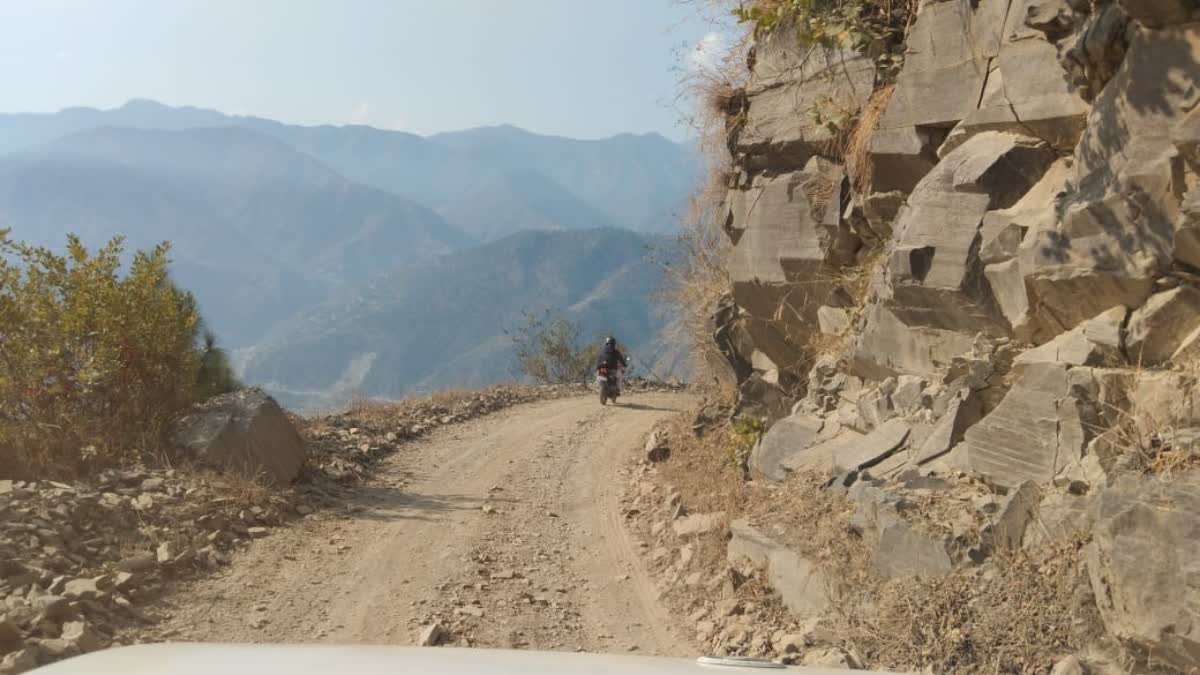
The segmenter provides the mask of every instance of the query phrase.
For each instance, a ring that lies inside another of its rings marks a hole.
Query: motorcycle
[[[620,394],[620,382],[622,373],[620,368],[610,369],[603,365],[598,367],[597,372],[597,382],[599,390],[601,404],[605,406],[610,399],[614,404]],[[631,366],[633,361],[627,356],[626,372]]]

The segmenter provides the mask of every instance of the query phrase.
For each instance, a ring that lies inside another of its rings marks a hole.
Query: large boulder
[[[190,458],[205,464],[252,473],[279,484],[291,482],[298,476],[305,457],[304,441],[276,401],[259,388],[249,388],[210,399],[174,424],[170,436],[173,445]]]
[[[901,321],[892,310],[881,304],[872,304],[867,310],[863,330],[854,342],[852,354],[852,372],[866,379],[881,380],[897,374],[908,374],[931,377],[949,367],[953,360],[972,349],[975,340],[972,333],[921,326],[910,326]]]
[[[874,466],[889,458],[903,448],[908,440],[911,432],[911,426],[902,419],[897,418],[889,420],[870,433],[864,436],[852,436],[840,439],[838,445],[829,451],[831,462],[830,471],[835,474],[860,471]]]
[[[851,486],[848,496],[859,504],[851,525],[858,530],[871,551],[871,565],[875,573],[885,578],[895,578],[915,576],[936,577],[949,573],[953,568],[947,537],[923,530],[901,516],[898,507],[904,500],[900,497],[860,481]]]
[[[749,467],[753,473],[774,481],[784,481],[789,475],[789,460],[803,453],[819,441],[821,432],[825,425],[824,420],[804,413],[798,413],[780,420],[771,426],[751,453],[748,461]]]
[[[917,186],[896,223],[897,240],[888,262],[891,293],[888,308],[905,324],[973,333],[1004,334],[1008,329],[986,283],[979,254],[982,222],[988,210],[1011,207],[1035,185],[1054,161],[1054,153],[1041,141],[1011,134],[987,132],[972,137],[946,157]]]
[[[979,3],[923,3],[908,38],[906,61],[898,76],[894,90],[871,141],[870,152],[872,163],[871,184],[877,195],[908,194],[937,163],[937,151],[951,129],[976,109],[988,76],[989,64],[999,53],[1002,26],[1009,0],[984,0]],[[889,221],[895,210],[888,207],[880,216],[871,218],[873,227],[879,221]]]
[[[1074,368],[1062,363],[1034,363],[1015,367],[1016,379],[1013,387],[995,409],[965,433],[966,456],[969,467],[1002,485],[1015,486],[1027,480],[1049,482],[1072,460],[1081,457],[1097,426],[1092,419],[1094,411],[1087,393],[1094,385],[1089,368]]]
[[[1167,481],[1155,477],[1125,476],[1100,494],[1095,503],[1093,537],[1087,556],[1087,566],[1096,601],[1108,632],[1152,663],[1166,665],[1184,673],[1200,670],[1200,517],[1200,476],[1195,472]]]
[[[906,61],[897,79],[895,91],[880,124],[881,129],[916,127],[934,127],[951,128],[977,108],[987,78],[989,62],[998,55],[1009,0],[981,0],[976,3],[946,2],[925,2],[908,36]]]
[[[1038,347],[1022,352],[1013,362],[1018,365],[1033,364],[1064,364],[1070,366],[1116,366],[1124,364],[1123,349],[1124,345],[1123,334],[1128,311],[1125,307],[1115,307]]]
[[[944,155],[976,132],[991,130],[1008,131],[1037,137],[1059,151],[1071,151],[1083,131],[1088,105],[1071,86],[1060,63],[1056,47],[1047,40],[1045,34],[1061,21],[1061,8],[1053,9],[1039,5],[1039,0],[1012,0],[998,55],[991,62],[978,108],[968,113],[950,135],[940,152]],[[1029,20],[1032,10],[1034,26]]]
[[[1131,359],[1137,363],[1149,366],[1160,365],[1179,358],[1200,348],[1200,289],[1186,285],[1151,296],[1144,305],[1132,313],[1127,328],[1127,348]]]
[[[768,584],[779,594],[784,604],[792,613],[802,617],[817,616],[828,607],[829,601],[826,581],[817,564],[771,539],[744,519],[732,521],[730,526],[731,536],[727,551],[727,559],[734,568],[749,571],[748,566],[765,570]]]
[[[1190,227],[1181,201],[1187,187],[1180,152],[1172,140],[1172,132],[1197,103],[1197,74],[1200,70],[1200,24],[1190,24],[1158,30],[1137,29],[1119,69],[1099,93],[1088,116],[1088,123],[1075,152],[1075,178],[1057,206],[1060,217],[1056,226],[1028,234],[1022,245],[1020,260],[1032,310],[1031,322],[1016,337],[1040,344],[1093,315],[1119,304],[1136,309],[1155,291],[1154,281],[1169,271],[1175,258],[1184,261],[1200,252],[1185,236],[1178,239],[1185,245],[1177,248],[1177,234]]]
[[[834,139],[832,131],[815,120],[811,112],[822,110],[828,114],[838,110],[857,111],[865,104],[873,89],[875,74],[874,62],[850,50],[835,50],[799,45],[794,30],[783,28],[764,38],[756,47],[751,80],[745,90],[749,108],[732,139],[736,152],[745,154],[747,165],[753,170],[785,171],[799,168]]]
[[[820,289],[830,284],[818,284],[825,266],[851,263],[858,247],[847,231],[841,228],[840,219],[845,177],[841,167],[815,157],[800,171],[768,176],[756,176],[745,189],[731,191],[728,200],[727,231],[735,245],[728,265],[736,303],[759,318],[772,318],[785,300],[792,306],[783,316],[799,313],[806,320],[814,319],[823,299]],[[805,283],[804,293],[795,293],[792,284]]]

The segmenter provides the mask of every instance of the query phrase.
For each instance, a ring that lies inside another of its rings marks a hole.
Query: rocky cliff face
[[[1195,474],[1188,472],[1200,426],[1195,389],[1200,331],[1200,6],[1194,0],[927,0],[908,33],[906,60],[893,85],[880,86],[872,62],[853,53],[801,48],[786,29],[760,40],[752,52],[750,83],[733,106],[727,143],[734,161],[724,227],[733,243],[731,293],[715,317],[715,334],[741,390],[740,409],[775,422],[749,460],[752,474],[773,481],[812,467],[839,475],[843,487],[868,474],[876,482],[918,476],[972,475],[1003,497],[1027,488],[1035,503],[1080,497],[1069,512],[1086,514],[1087,554],[1081,554],[1108,636],[1149,661],[1184,670],[1200,667],[1200,590],[1188,569],[1199,521],[1186,503],[1195,500]],[[878,118],[865,153],[844,152],[836,130],[816,125],[807,112],[818,100]],[[905,567],[905,556],[898,552],[885,568]]]

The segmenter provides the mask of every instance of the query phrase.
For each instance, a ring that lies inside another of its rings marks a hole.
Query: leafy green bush
[[[599,357],[599,344],[580,342],[580,328],[577,324],[547,310],[541,317],[526,311],[522,313],[522,323],[505,331],[513,342],[515,349],[516,362],[514,370],[516,374],[527,376],[539,383],[554,384],[585,382],[590,375]]]
[[[202,325],[193,295],[175,287],[167,276],[168,244],[134,254],[127,274],[120,276],[122,241],[119,237],[91,254],[76,236],[68,235],[66,256],[9,239],[7,230],[0,230],[0,474],[68,475],[90,467],[120,463],[156,449],[162,432],[175,415],[202,397],[234,389],[238,385],[214,339],[201,340]]]

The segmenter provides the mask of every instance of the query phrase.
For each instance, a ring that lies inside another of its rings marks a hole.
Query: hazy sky
[[[686,135],[673,104],[681,68],[696,67],[696,44],[712,46],[714,25],[701,14],[702,0],[291,0],[0,0],[0,60],[5,74],[0,85],[0,112],[48,112],[75,105],[113,108],[132,98],[150,98],[174,105],[192,105],[304,124],[361,123],[424,134],[508,122],[542,133],[592,138],[627,131],[657,131],[678,139]]]

